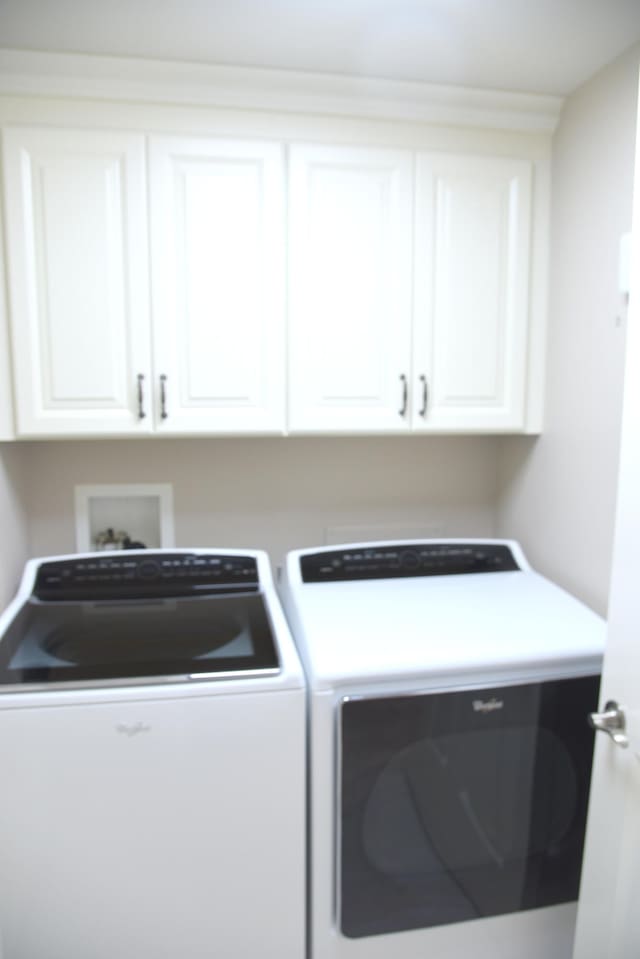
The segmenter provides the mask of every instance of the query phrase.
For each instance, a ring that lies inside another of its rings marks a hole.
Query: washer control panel
[[[128,553],[124,550],[121,555],[95,556],[46,562],[39,567],[33,594],[39,600],[82,600],[199,594],[258,588],[258,574],[256,558],[249,556],[189,553]]]
[[[512,571],[520,569],[511,550],[504,544],[452,543],[429,543],[420,544],[390,544],[368,547],[355,547],[331,551],[322,551],[301,557],[301,575],[304,583],[332,582],[374,579],[401,578]]]

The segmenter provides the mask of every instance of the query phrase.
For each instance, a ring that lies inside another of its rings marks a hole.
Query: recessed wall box
[[[173,495],[171,484],[112,484],[108,485],[79,485],[75,487],[76,546],[79,553],[101,549],[126,548],[127,538],[132,544],[141,544],[145,547],[157,549],[174,546]]]

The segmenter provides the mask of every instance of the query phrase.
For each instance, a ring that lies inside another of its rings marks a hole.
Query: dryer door
[[[549,682],[424,695],[343,700],[340,712],[341,759],[338,899],[342,934],[359,937],[444,924],[566,902],[577,898],[594,739],[585,717],[597,704],[599,676]]]

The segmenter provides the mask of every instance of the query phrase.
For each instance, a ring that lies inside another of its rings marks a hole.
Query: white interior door
[[[597,737],[574,955],[574,959],[636,959],[640,954],[640,910],[637,905],[640,885],[640,468],[640,263],[640,153],[637,149],[633,227],[633,248],[622,440],[608,638],[600,703],[615,699],[624,709],[629,746],[621,749],[602,732]]]

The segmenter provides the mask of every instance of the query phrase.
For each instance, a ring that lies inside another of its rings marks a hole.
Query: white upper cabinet
[[[7,231],[8,281],[12,333],[17,432],[23,436],[146,432],[152,427],[149,403],[150,354],[144,139],[141,135],[18,127],[3,132]]]
[[[290,152],[289,427],[292,432],[394,432],[408,429],[411,319],[411,252],[413,205],[413,157],[409,151],[365,148],[294,145]]]
[[[283,148],[279,144],[209,138],[152,137],[149,148],[150,213],[147,217],[144,136],[108,132],[15,128],[4,133],[9,280],[18,436],[148,434],[283,432],[285,427],[284,254],[285,209]]]
[[[17,437],[166,435],[513,432],[539,429],[543,371],[548,162],[520,141],[520,159],[490,154],[492,139],[484,137],[484,155],[367,144],[360,129],[352,145],[286,141],[281,118],[278,141],[250,135],[254,120],[235,117],[242,136],[214,136],[215,125],[175,115],[176,131],[136,132],[37,126],[14,121],[3,129],[7,312],[12,354],[15,428]],[[6,415],[0,433],[12,432]]]
[[[497,157],[439,154],[417,154],[415,202],[413,191],[413,152],[297,145],[291,151],[290,242],[290,430],[303,432],[502,431],[523,429],[525,413],[531,222],[531,164]]]
[[[505,158],[419,154],[417,167],[416,239],[414,277],[415,289],[415,323],[412,392],[412,425],[417,430],[518,430],[524,427],[529,293],[531,210],[531,164]]]
[[[178,137],[151,137],[149,159],[154,368],[158,397],[157,427],[161,432],[194,433],[283,432],[285,427],[284,232],[285,221],[283,148],[275,143]]]

